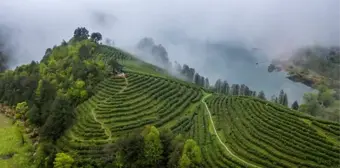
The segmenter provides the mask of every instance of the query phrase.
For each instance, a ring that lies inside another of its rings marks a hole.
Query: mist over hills
[[[90,30],[101,32],[105,38],[109,38],[113,40],[116,46],[131,52],[138,41],[144,37],[151,37],[166,48],[170,61],[193,66],[200,73],[210,78],[212,83],[219,78],[225,79],[233,83],[243,83],[264,90],[271,90],[268,96],[282,88],[293,87],[288,80],[282,79],[285,74],[273,74],[261,73],[266,67],[256,66],[254,63],[275,58],[285,59],[290,56],[293,50],[302,46],[317,44],[328,45],[339,45],[340,16],[339,1],[335,0],[323,1],[314,0],[286,1],[281,0],[271,1],[262,0],[250,1],[221,0],[205,1],[158,1],[154,0],[144,1],[111,1],[103,0],[93,1],[89,0],[81,1],[49,1],[48,4],[40,0],[30,0],[26,1],[3,1],[0,7],[0,23],[18,31],[10,37],[16,44],[13,56],[16,60],[16,65],[23,63],[28,63],[32,60],[40,60],[46,49],[71,36],[69,32],[73,31],[75,27],[84,26]],[[268,86],[258,83],[258,81],[267,81]],[[257,48],[262,49],[254,53],[251,48]],[[275,89],[267,89],[275,85]],[[249,76],[243,74],[254,74]]]

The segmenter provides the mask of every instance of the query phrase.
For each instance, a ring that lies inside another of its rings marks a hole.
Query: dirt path
[[[211,94],[207,94],[209,95],[204,96],[201,101],[205,106],[207,112],[208,112],[211,124],[212,124],[214,132],[220,143],[227,151],[230,155],[242,162],[252,167],[260,168],[260,167],[250,163],[240,158],[231,152],[231,151],[223,142],[217,132],[215,128],[215,125],[213,120],[212,117],[211,113],[205,101],[205,99],[209,97],[210,95],[211,97]]]
[[[109,128],[105,126],[105,124],[97,119],[95,111],[98,105],[96,103],[96,106],[91,110],[91,114],[93,115],[94,120],[100,124],[102,129],[104,130],[106,135],[108,136],[108,140],[112,140],[112,134]],[[125,79],[125,83],[126,85],[117,93],[113,95],[115,95],[123,92],[128,86],[128,80],[125,76],[124,79]],[[104,102],[108,101],[111,97],[107,97],[104,101],[103,99]]]
[[[108,140],[111,140],[112,138],[112,134],[109,128],[106,127],[104,123],[98,120],[94,111],[95,111],[96,107],[92,109],[91,112],[93,116],[94,120],[100,124],[102,129],[104,130],[106,135],[108,136]]]

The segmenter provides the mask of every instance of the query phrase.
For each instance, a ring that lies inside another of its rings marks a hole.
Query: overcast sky
[[[15,56],[18,63],[26,63],[33,59],[41,60],[46,48],[51,47],[56,44],[60,44],[63,39],[68,40],[73,34],[74,28],[84,26],[91,31],[100,31],[104,37],[110,37],[115,41],[116,45],[127,49],[134,45],[143,37],[148,36],[154,38],[156,42],[164,45],[168,51],[170,60],[188,64],[197,69],[201,74],[209,76],[214,80],[219,77],[229,79],[231,75],[222,72],[230,70],[218,66],[219,71],[210,68],[207,72],[207,64],[216,65],[206,60],[209,54],[202,54],[200,45],[192,44],[207,41],[230,41],[241,44],[249,48],[259,48],[268,57],[273,58],[288,57],[292,49],[307,45],[339,45],[340,33],[340,0],[334,0],[47,0],[0,0],[0,26],[5,26],[12,29],[11,38],[7,39],[11,45],[15,45]]]
[[[21,49],[25,51],[25,62],[29,59],[40,59],[45,49],[59,43],[63,38],[68,40],[77,26],[85,26],[91,31],[101,31],[104,36],[113,38],[118,46],[126,46],[134,44],[143,36],[150,36],[160,43],[167,43],[167,38],[173,34],[199,40],[233,40],[240,41],[250,46],[262,48],[271,53],[279,54],[297,46],[312,44],[339,44],[340,18],[340,0],[77,0],[0,0],[0,23],[20,30],[13,36],[20,44]],[[99,12],[108,16],[99,23],[97,15]],[[177,56],[171,56],[174,60]]]

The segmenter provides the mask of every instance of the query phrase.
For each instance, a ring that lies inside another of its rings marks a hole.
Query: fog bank
[[[67,40],[72,36],[75,28],[83,25],[90,31],[100,31],[104,37],[112,38],[117,46],[129,50],[133,48],[142,37],[152,37],[156,42],[161,44],[167,49],[170,60],[188,64],[201,74],[209,77],[213,81],[220,78],[229,80],[233,83],[245,82],[250,86],[254,83],[254,87],[265,90],[264,86],[255,87],[258,79],[251,75],[253,69],[260,69],[252,63],[273,58],[287,59],[293,49],[303,46],[316,44],[323,45],[339,45],[340,39],[340,0],[334,0],[208,0],[118,0],[51,0],[47,1],[39,0],[0,0],[0,24],[13,29],[10,46],[15,46],[15,65],[41,59],[46,49],[56,44],[60,44],[63,39]],[[223,44],[222,48],[231,46],[245,51],[249,55],[241,56],[232,52],[219,52],[215,53],[211,50],[206,50],[209,43]],[[232,68],[236,67],[251,68],[247,75]],[[286,87],[285,81],[276,82],[279,88]],[[268,73],[258,74],[270,82]],[[253,52],[251,48],[259,48],[258,52]],[[245,61],[238,57],[246,57]]]

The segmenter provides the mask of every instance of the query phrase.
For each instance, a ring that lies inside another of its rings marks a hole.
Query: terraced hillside
[[[318,167],[323,168],[340,166],[340,124],[316,119],[291,110],[280,105],[254,98],[242,96],[230,96],[211,94],[196,86],[168,76],[155,66],[143,62],[119,50],[109,47],[103,47],[98,53],[104,61],[114,57],[124,66],[126,77],[113,76],[97,85],[95,95],[77,107],[77,121],[58,142],[60,149],[66,152],[75,153],[82,159],[91,158],[103,158],[110,154],[111,145],[121,136],[142,128],[146,125],[154,125],[160,128],[164,127],[169,128],[175,133],[181,133],[196,140],[201,148],[205,167]]]
[[[265,167],[334,167],[340,166],[340,148],[339,144],[340,136],[340,124],[318,120],[301,114],[279,105],[253,98],[247,97],[210,96],[206,101],[214,123],[213,127],[209,115],[202,110],[196,120],[194,132],[195,139],[201,143],[206,163],[210,167],[232,167],[236,166]],[[204,125],[203,127],[199,128],[200,125]],[[216,133],[214,131],[215,127]]]
[[[97,93],[87,101],[80,105],[77,109],[77,123],[66,134],[59,142],[59,146],[62,146],[64,151],[73,151],[85,157],[101,157],[103,153],[102,149],[106,148],[108,143],[113,142],[121,135],[150,124],[160,127],[167,127],[172,128],[174,132],[185,131],[190,129],[189,117],[193,114],[192,107],[199,102],[202,96],[202,92],[198,89],[165,78],[133,72],[128,72],[126,78],[122,77],[114,77],[107,79],[97,86]]]

